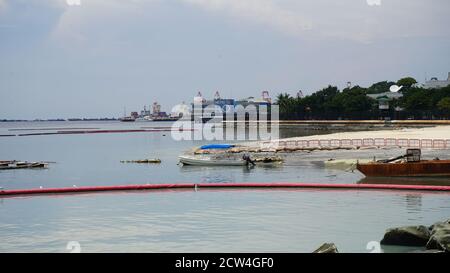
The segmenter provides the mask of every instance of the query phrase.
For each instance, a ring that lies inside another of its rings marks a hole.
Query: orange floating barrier
[[[127,185],[103,186],[76,187],[54,188],[21,189],[9,190],[0,190],[0,197],[17,196],[52,194],[83,193],[96,192],[130,191],[151,190],[180,189],[196,189],[203,188],[207,189],[216,188],[261,188],[265,189],[276,188],[305,189],[331,189],[354,190],[393,190],[416,191],[431,191],[450,192],[450,186],[404,185],[378,184],[331,184],[309,183],[182,183],[178,184],[149,184]]]

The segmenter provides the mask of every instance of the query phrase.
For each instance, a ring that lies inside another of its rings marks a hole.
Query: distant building
[[[226,98],[222,98],[217,90],[214,96],[214,100],[206,100],[199,91],[196,97],[195,95],[192,105],[191,103],[191,112],[192,114],[195,105],[201,105],[203,109],[209,106],[214,105],[219,107],[223,110],[224,118],[226,114],[231,114],[236,115],[236,107],[241,106],[246,107],[250,105],[254,105],[257,112],[258,112],[260,106],[265,106],[270,107],[272,103],[271,102],[271,98],[268,91],[263,91],[260,98],[250,97],[238,100]]]
[[[447,80],[438,80],[438,78],[434,77],[430,79],[431,80],[425,82],[424,87],[424,88],[429,89],[437,89],[445,87],[450,85],[450,73],[449,71]]]
[[[152,106],[152,115],[155,116],[159,116],[161,112],[161,105],[156,102],[154,102]]]
[[[404,96],[403,95],[402,93],[394,92],[383,92],[385,93],[373,94],[368,94],[367,96],[378,101],[378,108],[381,112],[381,116],[383,117],[385,116],[389,116],[389,109],[390,107],[389,102],[395,99],[398,99]],[[397,111],[401,111],[402,109],[397,107],[395,110]]]

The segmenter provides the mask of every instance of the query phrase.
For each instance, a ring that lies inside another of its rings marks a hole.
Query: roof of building
[[[401,98],[403,95],[402,93],[394,92],[383,92],[385,93],[371,94],[366,95],[374,99],[379,100],[389,100]]]

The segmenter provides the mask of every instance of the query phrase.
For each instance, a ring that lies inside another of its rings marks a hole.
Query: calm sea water
[[[446,194],[417,192],[303,190],[190,190],[160,191],[4,198],[0,200],[0,252],[67,252],[66,246],[69,241],[78,241],[83,252],[111,251],[116,252],[142,251],[147,252],[266,252],[270,251],[291,252],[310,252],[325,242],[334,242],[342,252],[367,252],[366,243],[381,240],[385,229],[393,226],[427,224],[450,218],[450,196]],[[55,162],[44,170],[16,170],[0,171],[0,187],[7,189],[50,187],[160,183],[213,182],[303,182],[326,183],[368,183],[359,172],[324,168],[322,161],[331,158],[363,158],[391,156],[401,151],[343,151],[312,153],[301,153],[289,156],[285,164],[279,167],[260,167],[249,169],[237,167],[184,167],[177,165],[177,156],[189,149],[206,142],[173,141],[170,132],[147,132],[139,133],[27,136],[0,137],[0,160],[10,159]],[[66,122],[0,123],[0,135],[36,132],[49,132],[63,128],[136,129],[143,127],[166,127],[171,123]],[[154,165],[124,164],[119,161],[143,158],[160,158],[163,163]],[[281,136],[306,135],[316,133],[292,128],[282,129]],[[431,156],[445,157],[446,151],[424,151]],[[384,251],[407,251],[407,248],[384,248]],[[450,183],[446,179],[432,182],[439,184]]]

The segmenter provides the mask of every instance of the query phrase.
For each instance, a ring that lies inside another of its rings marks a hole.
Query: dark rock
[[[390,245],[415,246],[425,246],[430,238],[430,232],[428,228],[424,226],[408,226],[404,227],[401,227],[388,229],[385,234],[382,240],[381,239],[381,244]]]
[[[338,251],[336,245],[333,243],[324,243],[324,244],[319,247],[319,248],[312,252],[315,253],[338,253]]]
[[[431,231],[430,238],[426,245],[427,250],[428,249],[433,249],[442,250],[446,252],[450,252],[450,222],[449,220],[445,222],[440,222],[436,223],[430,227]]]
[[[436,228],[434,227],[443,227],[447,224],[450,224],[450,220],[448,220],[444,222],[440,222],[440,221],[435,223],[429,227],[430,234],[433,230],[434,229]]]

